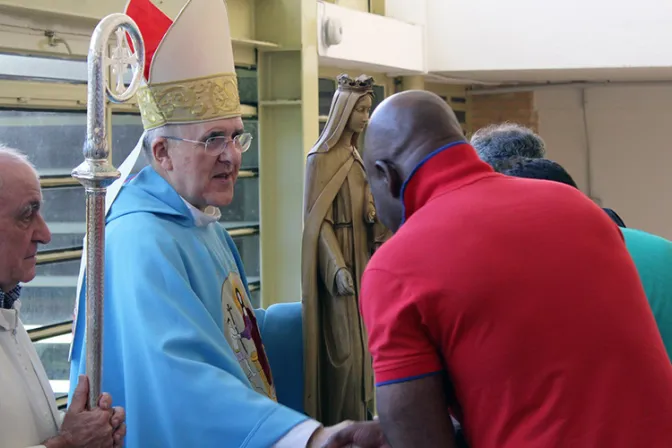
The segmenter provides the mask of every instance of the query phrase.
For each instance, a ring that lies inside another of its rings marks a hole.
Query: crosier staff
[[[107,187],[120,177],[120,173],[110,162],[107,135],[106,111],[108,102],[121,103],[131,100],[140,86],[145,58],[144,42],[138,27],[132,19],[125,14],[115,13],[102,19],[93,32],[88,54],[87,133],[83,151],[85,159],[83,163],[73,170],[72,175],[85,187],[86,207],[86,235],[84,245],[87,269],[86,294],[86,372],[90,383],[89,406],[95,408],[101,392],[102,370],[104,283],[105,201]],[[122,76],[129,65],[132,70],[132,81],[127,89],[124,84]],[[110,70],[118,77],[114,91],[109,87],[108,76]],[[126,46],[126,32],[131,37],[134,53]],[[116,38],[116,47],[110,52],[109,42],[114,34]]]

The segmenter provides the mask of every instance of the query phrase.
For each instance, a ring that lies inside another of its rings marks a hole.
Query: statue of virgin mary
[[[367,420],[373,415],[374,387],[371,356],[368,351],[366,333],[359,311],[360,282],[365,267],[379,240],[380,233],[373,202],[360,155],[357,147],[360,135],[368,123],[373,97],[373,78],[362,75],[355,79],[342,74],[338,78],[338,88],[333,98],[327,123],[318,141],[307,156],[304,199],[304,226],[302,244],[302,287],[305,375],[304,412],[326,425],[336,424],[344,420]]]

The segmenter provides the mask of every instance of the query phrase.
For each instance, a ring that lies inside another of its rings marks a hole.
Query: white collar
[[[191,213],[195,223],[196,227],[204,227],[214,222],[218,222],[221,217],[221,211],[217,207],[211,206],[207,206],[203,211],[194,206],[187,201],[183,197],[182,199],[188,207]]]

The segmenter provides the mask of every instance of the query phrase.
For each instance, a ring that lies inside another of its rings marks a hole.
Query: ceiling
[[[443,78],[444,82],[470,84],[507,84],[530,83],[587,82],[672,82],[672,67],[621,67],[617,68],[579,69],[516,70],[468,71],[455,71],[433,72],[428,76],[438,75],[436,82]]]

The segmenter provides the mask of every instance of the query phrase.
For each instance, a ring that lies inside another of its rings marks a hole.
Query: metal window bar
[[[37,265],[43,265],[68,261],[77,261],[81,259],[83,249],[81,246],[60,250],[55,250],[38,253],[37,260]],[[72,329],[72,320],[65,321],[32,329],[28,331],[30,337],[32,342],[38,342],[47,339],[71,333]],[[231,237],[239,237],[255,235],[260,233],[259,225],[230,227],[227,230]],[[260,281],[254,281],[249,283],[250,292],[260,289]]]
[[[51,337],[59,336],[71,333],[72,329],[72,320],[60,323],[49,326],[50,327],[59,327],[62,329],[66,327],[69,329],[61,333],[55,333],[51,335],[44,339]],[[67,408],[68,396],[67,394],[56,397],[56,405],[59,410],[64,410]],[[258,291],[261,287],[260,281],[248,282],[249,291],[251,292]],[[33,343],[37,342],[41,340],[37,334],[42,328],[38,329],[33,329],[28,332],[31,337]],[[33,334],[36,334],[34,339]]]
[[[29,330],[28,333],[32,342],[35,343],[48,339],[72,333],[72,327],[73,321],[69,320],[65,321]],[[250,292],[256,291],[260,289],[261,285],[260,281],[253,281],[248,284]]]
[[[40,177],[40,184],[43,189],[49,189],[73,187],[81,187],[81,184],[75,179],[72,176],[63,174],[64,175],[49,175]],[[246,169],[239,171],[238,178],[254,178],[259,176],[257,169]]]
[[[41,341],[55,337],[64,335],[68,334],[72,332],[72,320],[66,321],[44,326],[37,328],[29,330],[28,333],[33,343]]]
[[[83,250],[82,246],[79,246],[70,248],[46,251],[38,253],[37,258],[37,265],[43,265],[62,262],[80,260]],[[254,225],[250,226],[227,227],[227,230],[232,237],[238,237],[259,234],[260,230],[258,225]]]
[[[86,78],[80,79],[76,76],[69,79],[69,75],[61,78],[53,77],[55,72],[49,72],[49,77],[40,78],[34,77],[35,73],[31,72],[31,76],[2,72],[0,76],[0,82],[15,84],[20,87],[29,86],[31,81],[50,85],[59,88],[65,84],[75,84],[69,90],[76,93],[85,91],[84,86]],[[46,99],[39,100],[25,98],[25,102],[19,102],[9,106],[3,102],[0,109],[19,109],[35,111],[63,112],[86,111],[86,103],[79,94],[65,100],[63,107],[54,106],[52,100]],[[83,254],[82,246],[63,249],[45,251],[38,254],[37,261],[38,265],[80,260]],[[65,321],[40,327],[28,331],[32,341],[36,342],[72,333],[72,320]],[[42,189],[53,189],[82,186],[80,182],[67,173],[62,175],[46,175],[41,177],[40,181]],[[228,228],[231,237],[238,237],[259,234],[259,225]],[[257,104],[244,101],[241,105],[244,118],[257,119]],[[130,102],[126,104],[109,104],[113,112],[138,112],[135,103]],[[239,172],[239,178],[254,178],[259,176],[258,169],[246,169]],[[64,409],[67,404],[68,395],[63,395],[56,398],[58,409]],[[72,68],[78,65],[86,66],[84,61],[55,61],[56,64],[71,64]],[[250,292],[260,290],[260,281],[253,281],[249,283]],[[4,62],[6,55],[0,55]]]
[[[64,249],[48,250],[50,251],[39,252],[37,256],[37,264],[40,265],[49,264],[68,261],[80,260],[82,253],[82,248],[81,246],[75,247]]]
[[[56,404],[58,409],[61,410],[65,410],[67,407],[68,395],[63,395],[56,398]]]

